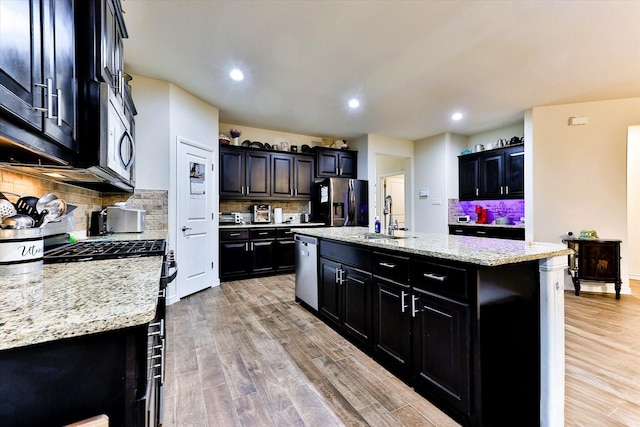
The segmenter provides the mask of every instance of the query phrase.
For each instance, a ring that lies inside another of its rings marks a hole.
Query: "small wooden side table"
[[[576,253],[569,255],[569,268],[568,273],[571,275],[575,290],[575,295],[579,296],[580,292],[580,280],[611,283],[615,283],[615,287],[616,299],[620,299],[621,282],[620,255],[620,248],[621,240],[613,239],[593,239],[567,238],[562,240]]]

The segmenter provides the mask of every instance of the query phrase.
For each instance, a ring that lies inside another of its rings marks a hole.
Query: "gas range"
[[[157,239],[155,240],[115,240],[83,241],[45,249],[43,256],[43,260],[45,264],[112,259],[165,255],[166,244],[164,239]]]

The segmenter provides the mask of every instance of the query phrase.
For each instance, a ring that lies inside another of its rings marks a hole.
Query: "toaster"
[[[146,210],[125,206],[110,206],[106,208],[107,215],[106,220],[106,228],[109,233],[139,233],[145,231]]]
[[[222,212],[220,213],[219,214],[219,224],[221,225],[242,224],[243,222],[242,217],[240,213],[228,212]]]

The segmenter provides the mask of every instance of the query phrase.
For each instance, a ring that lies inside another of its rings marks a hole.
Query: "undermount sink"
[[[365,240],[375,240],[392,239],[390,240],[405,239],[411,237],[416,237],[414,236],[400,236],[384,234],[376,233],[366,233],[354,236],[352,236],[358,239]]]

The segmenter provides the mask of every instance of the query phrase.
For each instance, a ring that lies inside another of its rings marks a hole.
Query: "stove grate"
[[[85,241],[73,243],[45,250],[43,257],[44,263],[54,263],[108,259],[126,258],[159,255],[164,255],[166,243],[164,239],[158,239],[154,240],[100,241]]]

